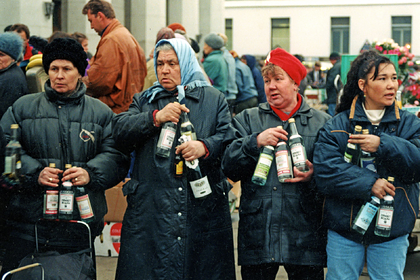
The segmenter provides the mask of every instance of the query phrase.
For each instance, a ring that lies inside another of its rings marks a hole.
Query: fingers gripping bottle
[[[68,180],[64,182],[63,182],[61,186],[61,189],[59,193],[59,209],[58,218],[62,220],[71,220],[73,216],[74,204],[74,193],[72,181]],[[69,169],[72,167],[71,164],[66,164],[64,168]]]
[[[251,181],[255,184],[259,185],[264,186],[267,180],[268,175],[274,156],[274,147],[272,146],[264,146],[261,153],[260,153],[258,161],[254,172]]]
[[[355,165],[359,165],[360,151],[360,146],[357,144],[347,143],[346,149],[344,155],[344,160],[349,163],[351,163]],[[356,125],[355,127],[354,134],[360,134],[362,130],[362,128],[360,125]]]
[[[375,157],[372,156],[370,152],[367,152],[361,149],[360,158],[360,166],[363,168],[365,168],[372,171],[376,173],[377,172],[376,168]],[[369,134],[369,130],[367,129],[363,129],[362,132],[362,134]]]
[[[275,156],[276,162],[277,176],[280,182],[284,182],[285,179],[288,179],[293,178],[293,167],[289,151],[287,144],[284,140],[280,139],[275,149]],[[282,125],[278,127],[282,129]]]
[[[375,235],[385,237],[389,237],[391,233],[391,229],[392,225],[394,208],[394,198],[390,195],[386,195],[382,201],[379,209],[376,221],[375,229],[374,231]],[[392,183],[394,182],[394,178],[392,177],[388,177],[388,181]]]
[[[59,192],[58,187],[56,187],[46,186],[44,197],[43,218],[46,219],[57,219],[58,211],[58,202]],[[50,163],[49,166],[51,168],[56,168],[56,167],[55,163]]]
[[[299,134],[297,130],[296,124],[294,118],[290,118],[288,121],[290,125],[291,134],[289,140],[289,145],[293,164],[298,170],[302,172],[306,172],[310,170],[306,164],[307,157],[303,139]]]

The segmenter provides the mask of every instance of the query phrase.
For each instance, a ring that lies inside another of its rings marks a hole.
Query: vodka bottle
[[[363,168],[365,168],[372,171],[376,173],[375,157],[372,156],[370,152],[367,152],[362,149],[361,148],[360,161],[360,166]],[[363,129],[362,132],[362,134],[369,134],[369,130],[367,129]]]
[[[366,231],[371,223],[377,211],[380,204],[380,201],[378,197],[372,196],[370,202],[366,202],[366,204],[362,206],[357,215],[352,226],[352,229],[358,232],[363,235],[364,235]]]
[[[89,195],[84,186],[75,186],[75,198],[78,208],[81,220],[87,223],[88,223],[94,220],[94,214],[92,206],[90,200]]]
[[[293,178],[293,166],[291,160],[290,154],[288,149],[287,144],[284,140],[280,139],[275,149],[275,155],[276,163],[277,175],[280,182],[284,182],[285,179],[288,179]],[[280,129],[283,126],[279,126]]]
[[[299,134],[297,130],[296,124],[294,118],[290,118],[288,121],[290,125],[291,134],[289,138],[289,145],[293,164],[298,170],[302,172],[306,172],[310,170],[306,164],[307,157],[306,152],[306,150],[304,144],[303,139]]]
[[[374,233],[379,236],[385,237],[389,237],[390,236],[392,224],[394,208],[394,198],[390,195],[386,195],[382,201],[380,207],[378,211]],[[394,179],[393,177],[388,177],[388,181],[393,184]]]
[[[21,166],[21,146],[18,140],[18,128],[19,128],[18,124],[11,124],[12,135],[11,139],[6,147],[5,155],[5,159],[4,174],[11,180],[19,182]]]
[[[351,163],[355,165],[359,165],[360,151],[360,146],[357,144],[347,143],[346,149],[344,155],[344,160],[349,163]],[[362,130],[362,127],[356,124],[354,134],[360,134]]]
[[[272,146],[264,146],[261,153],[260,153],[258,161],[251,180],[255,184],[263,186],[265,185],[274,155],[274,147]]]
[[[58,218],[64,220],[71,220],[73,216],[74,202],[74,193],[72,181],[68,180],[61,184],[61,188],[59,194],[59,209]],[[66,164],[64,168],[68,169],[72,167],[71,164]]]
[[[156,154],[157,155],[161,157],[167,158],[171,155],[170,154],[176,134],[177,124],[174,122],[165,122],[161,130],[157,145]]]
[[[56,187],[46,186],[46,189],[44,195],[43,217],[45,219],[57,219],[58,217],[58,204],[59,192],[58,187]],[[50,163],[49,166],[51,168],[56,168],[56,167],[55,163]]]

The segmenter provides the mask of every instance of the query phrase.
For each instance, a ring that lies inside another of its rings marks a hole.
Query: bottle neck
[[[294,122],[290,123],[290,127],[291,135],[299,135],[297,129],[296,124],[297,123]]]
[[[11,140],[13,140],[17,141],[18,139],[18,134],[17,129],[12,129],[12,135]]]

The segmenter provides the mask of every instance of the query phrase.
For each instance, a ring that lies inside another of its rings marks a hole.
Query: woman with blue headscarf
[[[232,228],[227,196],[231,186],[221,171],[222,142],[231,120],[228,105],[222,93],[210,86],[204,76],[192,49],[186,41],[178,39],[160,40],[155,47],[154,58],[154,68],[158,80],[152,87],[140,94],[136,94],[128,111],[115,116],[113,124],[113,131],[115,139],[120,148],[128,153],[135,151],[135,158],[132,173],[132,179],[124,185],[123,191],[127,198],[128,205],[124,218],[121,237],[121,245],[116,275],[116,279],[235,279]],[[196,132],[197,140],[178,145],[177,140],[180,135],[179,124],[169,158],[164,158],[156,155],[156,148],[161,129],[165,122],[174,122],[178,124],[182,112],[187,112]],[[203,175],[207,177],[213,193],[204,199],[196,199],[185,176],[179,178],[175,177],[174,166],[175,154],[179,154],[187,161],[199,159],[199,166]]]

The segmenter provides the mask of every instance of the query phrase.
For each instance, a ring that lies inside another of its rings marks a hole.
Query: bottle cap
[[[362,131],[362,126],[358,125],[355,126],[355,131],[359,132]]]
[[[56,167],[56,164],[55,163],[51,163],[50,162],[49,167],[54,168]]]
[[[287,121],[290,123],[294,123],[295,121],[295,119],[293,118],[291,118]]]
[[[277,128],[283,129],[283,126],[277,126]]]
[[[263,147],[267,148],[271,150],[274,150],[274,147],[269,145]]]
[[[394,181],[394,177],[389,176],[387,180],[389,182],[393,183]]]
[[[362,132],[362,134],[369,134],[369,130],[367,129],[363,129]]]
[[[18,129],[19,127],[19,125],[17,124],[11,124],[11,129]]]
[[[373,199],[371,200],[373,200],[377,203],[379,204],[380,202],[379,198],[375,196],[370,197]]]
[[[390,195],[385,195],[384,198],[385,201],[392,201],[395,199]]]
[[[65,164],[65,168],[68,169],[72,167],[72,165],[70,164]]]

